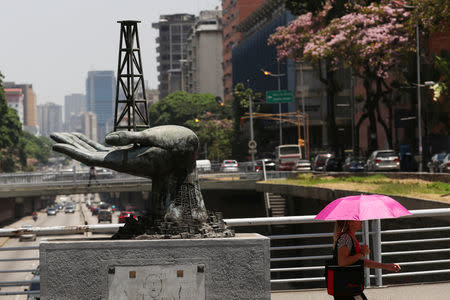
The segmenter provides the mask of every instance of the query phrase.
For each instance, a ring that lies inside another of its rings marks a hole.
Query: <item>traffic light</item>
[[[304,140],[299,138],[298,141],[298,145],[301,146],[305,146]]]
[[[196,117],[194,121],[197,123],[199,123],[199,119],[197,118]]]

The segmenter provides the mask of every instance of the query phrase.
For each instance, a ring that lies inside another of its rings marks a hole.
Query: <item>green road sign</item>
[[[266,103],[288,103],[293,101],[294,100],[294,96],[292,91],[284,90],[280,90],[282,91],[266,91]]]

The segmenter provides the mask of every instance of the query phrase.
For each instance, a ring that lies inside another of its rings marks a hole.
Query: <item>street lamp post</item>
[[[287,75],[283,73],[280,73],[280,65],[278,61],[278,74],[272,74],[271,72],[261,69],[262,72],[267,76],[276,77],[278,81],[278,91],[282,90],[281,89],[281,77]],[[282,118],[281,103],[278,103],[279,115],[279,145],[282,145]]]
[[[279,145],[282,145],[282,118],[281,103],[278,103],[279,113]],[[282,90],[281,89],[281,76],[279,76],[277,77],[278,83],[278,91]],[[277,66],[278,72],[279,75],[280,73],[280,65],[278,61],[278,68]]]

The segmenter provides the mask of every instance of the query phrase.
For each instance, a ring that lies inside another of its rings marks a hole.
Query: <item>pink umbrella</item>
[[[411,214],[408,210],[395,200],[385,195],[358,195],[356,196],[349,196],[337,199],[326,206],[314,219],[319,220],[363,220],[376,219],[395,218]]]

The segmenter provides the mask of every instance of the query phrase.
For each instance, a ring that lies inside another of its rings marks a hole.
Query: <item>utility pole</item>
[[[252,91],[249,95],[249,107],[250,125],[250,141],[254,141],[254,137],[253,120],[253,112],[252,105],[253,107],[252,100]],[[254,151],[250,151],[251,153],[252,165],[254,169],[255,166],[255,155]],[[247,80],[248,85],[249,87],[249,80]]]
[[[304,98],[304,91],[303,72],[303,61],[301,61],[300,64],[300,75],[301,95],[302,108],[303,116],[303,137],[305,154],[305,158],[308,159],[309,159],[307,150],[306,139],[306,119],[305,121],[306,116]],[[308,142],[309,143],[309,139]],[[309,144],[308,145],[309,148]]]
[[[418,171],[421,172],[423,171],[423,165],[422,167],[423,162],[422,143],[422,137],[421,114],[421,87],[420,64],[420,55],[419,50],[420,52],[419,28],[419,24],[416,24],[416,47],[417,69],[417,97],[418,105],[417,103],[418,111],[417,116],[418,128],[418,151],[420,159],[419,162],[419,166]]]

